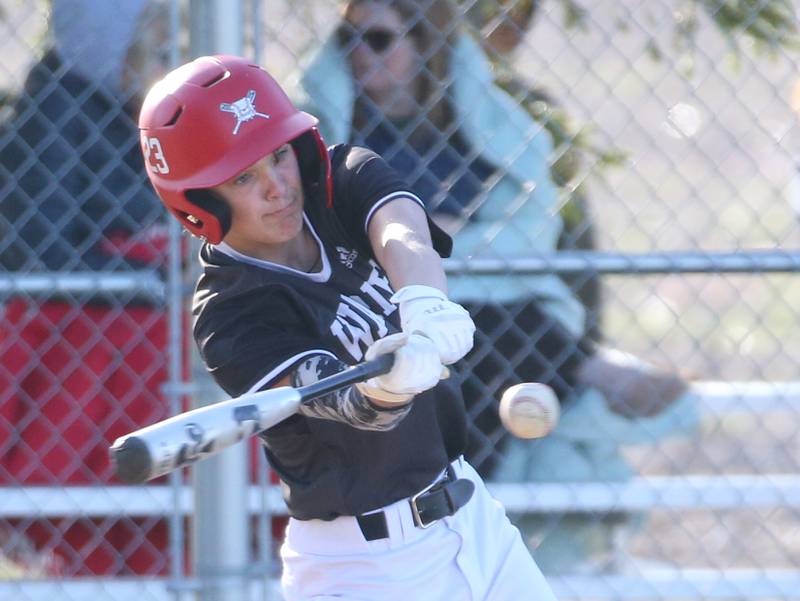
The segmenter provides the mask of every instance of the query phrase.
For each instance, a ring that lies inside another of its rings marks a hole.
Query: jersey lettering
[[[331,325],[331,332],[357,362],[363,358],[365,350],[377,339],[384,337],[389,331],[382,316],[375,313],[365,305],[364,301],[356,297],[340,295],[341,301],[337,307],[335,319]],[[373,336],[373,329],[377,336]]]
[[[388,316],[396,310],[397,306],[389,301],[393,291],[387,277],[382,273],[377,264],[373,260],[369,260],[372,268],[368,279],[361,285],[360,290],[371,298],[376,303],[381,307],[384,316]],[[381,294],[382,290],[386,294]]]

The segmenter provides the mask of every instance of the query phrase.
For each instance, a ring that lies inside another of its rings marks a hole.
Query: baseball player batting
[[[267,72],[241,58],[209,55],[176,69],[148,93],[140,115],[141,142],[150,179],[164,204],[186,229],[205,240],[200,255],[202,270],[193,300],[194,336],[208,370],[227,393],[235,397],[281,386],[301,389],[353,365],[392,353],[395,361],[385,373],[300,403],[296,413],[260,434],[269,463],[281,478],[290,519],[281,551],[285,599],[433,600],[450,599],[551,601],[555,598],[501,506],[491,498],[476,471],[462,458],[468,426],[460,391],[443,378],[444,366],[460,360],[472,347],[474,324],[465,309],[448,300],[441,257],[449,255],[451,239],[428,219],[421,201],[378,155],[364,148],[340,144],[326,149],[313,116],[298,110]]]

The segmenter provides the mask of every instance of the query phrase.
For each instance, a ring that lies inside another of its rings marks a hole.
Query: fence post
[[[219,455],[197,464],[193,469],[195,504],[192,534],[193,568],[200,585],[197,601],[244,601],[248,595],[247,569],[250,561],[247,498],[247,446],[238,444]],[[242,54],[242,0],[192,0],[190,4],[191,57],[215,53]],[[222,400],[222,393],[212,381],[201,362],[193,345],[193,363],[192,376],[196,385],[195,406],[201,406]]]

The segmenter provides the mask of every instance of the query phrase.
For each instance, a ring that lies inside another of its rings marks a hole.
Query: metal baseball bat
[[[245,395],[222,402],[188,411],[130,433],[117,439],[109,449],[112,464],[118,479],[131,483],[140,483],[158,477],[212,455],[244,439],[273,426],[294,414],[303,403],[354,383],[387,373],[394,363],[394,354],[385,354],[300,388],[281,387]]]

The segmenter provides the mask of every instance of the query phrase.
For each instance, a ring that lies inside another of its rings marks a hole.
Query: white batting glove
[[[439,360],[439,353],[432,341],[424,336],[414,334],[410,335],[401,332],[390,335],[375,342],[369,347],[365,355],[366,361],[388,353],[394,353],[395,359],[392,369],[386,374],[355,384],[361,393],[369,397],[389,403],[396,403],[400,404],[408,402],[414,395],[434,387],[442,377],[447,377],[448,373]]]
[[[466,355],[472,349],[475,326],[468,312],[460,305],[449,300],[443,292],[433,287],[421,285],[412,285],[401,288],[389,299],[399,305],[402,331],[411,334],[419,333],[431,339],[437,347],[442,364],[447,365],[454,363]]]

